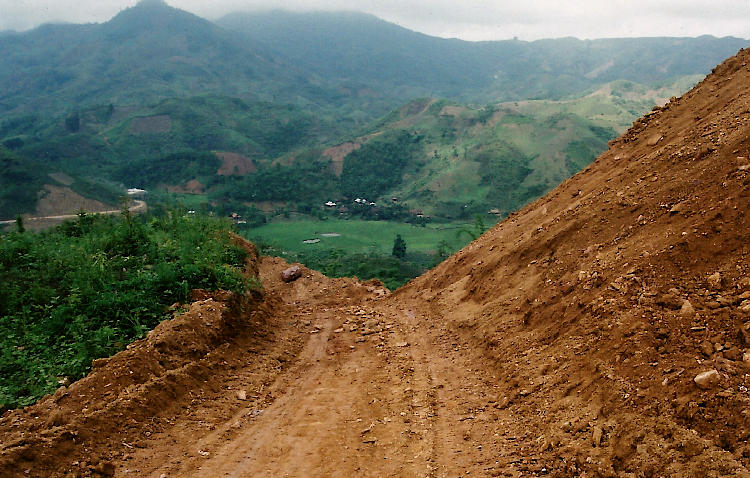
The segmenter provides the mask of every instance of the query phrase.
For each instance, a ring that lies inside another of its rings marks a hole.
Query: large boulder
[[[282,271],[281,276],[282,280],[286,283],[292,282],[302,276],[302,272],[300,265],[294,265]]]

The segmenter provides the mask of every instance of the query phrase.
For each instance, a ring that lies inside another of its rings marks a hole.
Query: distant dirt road
[[[23,217],[24,222],[32,221],[55,220],[60,220],[73,219],[79,216],[77,214],[68,214],[64,215],[41,216],[37,217]],[[134,204],[129,208],[130,212],[137,213],[144,212],[147,208],[146,202],[141,200],[133,200]],[[120,213],[121,209],[112,209],[114,210],[98,211],[89,212],[92,214],[104,214],[108,215]],[[5,220],[0,221],[0,224],[11,224],[15,223],[15,219]]]

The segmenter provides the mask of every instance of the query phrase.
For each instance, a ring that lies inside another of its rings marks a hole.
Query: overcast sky
[[[696,36],[704,34],[750,38],[750,0],[504,0],[223,0],[167,0],[168,4],[191,12],[208,19],[214,19],[231,12],[274,9],[305,10],[357,10],[367,12],[414,30],[437,36],[461,38],[467,40],[493,40],[517,37],[523,40],[569,36],[585,39],[611,37],[656,36]],[[137,0],[0,0],[0,30],[25,30],[46,22],[61,22],[85,23],[106,21],[123,9],[136,4]]]

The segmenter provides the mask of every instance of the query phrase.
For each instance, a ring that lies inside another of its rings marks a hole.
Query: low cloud
[[[355,10],[367,12],[408,28],[436,36],[480,40],[504,39],[518,37],[525,40],[569,36],[585,38],[648,36],[697,36],[702,35],[750,37],[750,28],[746,19],[750,17],[750,2],[734,0],[681,0],[662,0],[658,2],[640,0],[584,1],[518,0],[498,2],[493,0],[422,0],[405,2],[401,0],[275,0],[217,0],[210,2],[199,0],[168,0],[169,4],[212,20],[231,12],[275,9],[282,8],[296,11],[317,10]],[[0,30],[25,30],[46,22],[90,23],[106,21],[123,9],[135,5],[136,0],[81,0],[77,1],[31,0],[0,0]]]

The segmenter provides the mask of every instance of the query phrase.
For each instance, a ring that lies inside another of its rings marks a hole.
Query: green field
[[[466,244],[484,230],[483,219],[471,223],[445,223],[420,226],[386,221],[344,220],[339,219],[319,220],[306,219],[278,221],[248,230],[243,234],[258,245],[263,254],[283,257],[291,262],[299,262],[330,277],[356,277],[362,280],[377,278],[393,291],[433,267]],[[394,242],[399,235],[406,244],[406,251],[397,258],[394,254]]]
[[[474,223],[429,224],[423,227],[408,224],[382,221],[332,220],[294,220],[273,222],[246,232],[245,236],[257,243],[266,245],[265,250],[279,254],[303,253],[339,249],[352,253],[364,253],[391,254],[394,238],[399,233],[407,243],[407,252],[431,254],[436,252],[441,241],[446,241],[452,251],[458,250],[471,238],[463,232],[459,240],[456,233],[463,228],[473,230]],[[302,241],[320,239],[318,243],[306,244]]]

